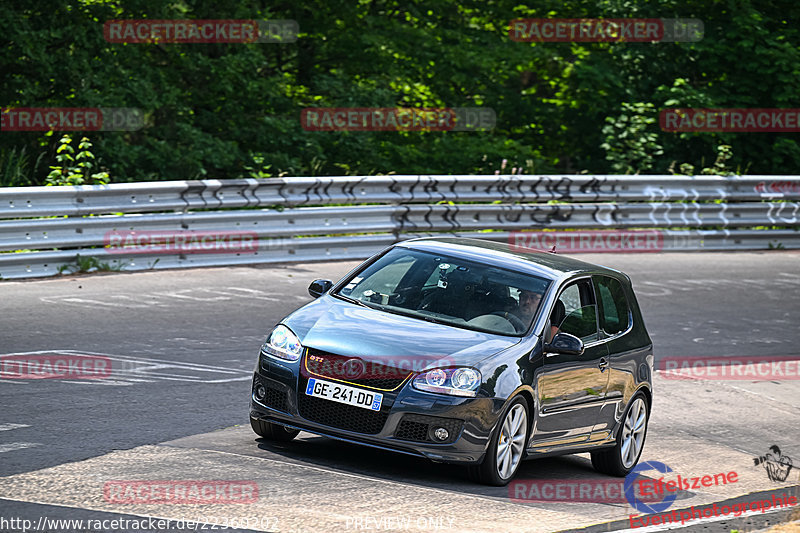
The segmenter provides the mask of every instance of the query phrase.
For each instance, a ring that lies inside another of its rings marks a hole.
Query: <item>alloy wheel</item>
[[[496,462],[499,476],[504,479],[508,479],[512,476],[521,460],[525,447],[525,440],[527,429],[527,418],[525,409],[521,404],[516,404],[510,409],[505,418],[498,438]]]
[[[647,410],[644,401],[641,397],[636,397],[627,414],[622,431],[622,445],[620,449],[621,460],[625,468],[631,468],[636,462],[643,446],[647,422]]]

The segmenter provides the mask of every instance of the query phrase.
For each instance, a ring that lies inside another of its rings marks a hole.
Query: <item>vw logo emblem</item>
[[[354,379],[359,377],[363,374],[365,370],[365,366],[364,362],[359,359],[352,358],[344,362],[343,367],[343,373],[345,378],[350,379]]]

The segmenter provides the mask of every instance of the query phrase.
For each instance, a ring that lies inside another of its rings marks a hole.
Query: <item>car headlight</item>
[[[303,347],[296,335],[290,329],[283,325],[278,325],[271,333],[268,339],[261,348],[261,352],[267,355],[281,359],[291,361],[298,361],[302,353]]]
[[[478,389],[481,383],[481,375],[479,371],[471,368],[462,367],[460,368],[452,368],[446,369],[438,368],[422,372],[415,377],[413,381],[414,388],[422,391],[469,397],[476,397]]]

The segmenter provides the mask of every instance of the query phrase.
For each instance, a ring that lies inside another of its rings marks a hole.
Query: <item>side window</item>
[[[582,280],[566,287],[562,292],[557,301],[551,316],[551,334],[561,331],[575,335],[585,342],[590,342],[598,339],[597,318],[597,307],[595,303],[593,287],[589,280]]]
[[[581,299],[578,285],[577,283],[567,287],[561,294],[559,297],[559,301],[564,305],[564,309],[565,317],[581,307]]]
[[[612,336],[627,329],[629,325],[629,312],[627,300],[622,285],[618,280],[609,277],[599,276],[594,279],[599,302],[600,322],[601,330],[608,336]]]
[[[596,341],[598,337],[597,332],[596,305],[587,305],[574,310],[568,314],[562,324],[560,330],[569,333],[578,337],[585,342]]]

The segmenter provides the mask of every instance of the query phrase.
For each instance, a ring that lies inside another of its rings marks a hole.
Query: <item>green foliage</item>
[[[607,151],[606,159],[611,162],[611,167],[614,172],[620,174],[638,174],[651,169],[654,165],[655,157],[663,154],[662,146],[657,142],[657,134],[649,129],[657,121],[652,116],[655,110],[653,105],[649,103],[622,103],[622,114],[615,117],[607,117],[602,132],[606,140],[600,147]]]
[[[739,168],[735,170],[729,167],[727,162],[733,158],[732,146],[723,144],[717,147],[717,156],[713,164],[709,167],[703,167],[700,172],[701,175],[717,175],[721,176],[738,175],[746,174],[746,169]],[[673,161],[668,169],[672,174],[689,175],[695,175],[695,166],[689,163],[681,163],[676,172],[675,167],[675,161]]]
[[[108,172],[91,173],[94,164],[95,157],[91,151],[92,145],[88,138],[83,137],[78,144],[78,151],[77,155],[72,145],[71,135],[65,135],[60,139],[56,154],[56,161],[62,165],[50,166],[51,170],[46,179],[47,186],[60,185],[105,185],[110,181]]]
[[[252,154],[251,157],[253,162],[253,166],[246,165],[244,168],[247,172],[247,177],[259,179],[271,177],[272,175],[269,171],[272,165],[265,164],[265,158],[263,154]]]
[[[21,147],[13,147],[6,151],[0,151],[0,187],[25,186],[37,185],[37,176],[40,171],[45,154],[43,151],[32,161],[26,145]]]
[[[724,162],[726,168],[747,168],[755,174],[800,174],[800,146],[795,133],[664,133],[651,120],[666,107],[794,108],[800,85],[800,3],[778,0],[659,1],[547,0],[527,4],[504,0],[416,0],[306,1],[275,4],[240,0],[222,3],[205,0],[154,1],[78,0],[67,2],[28,0],[9,3],[0,12],[0,105],[15,107],[131,107],[143,110],[146,126],[137,131],[93,131],[91,151],[118,181],[318,175],[494,173],[503,159],[523,173],[634,172],[665,173],[674,160],[704,169],[703,157],[722,145],[731,146],[734,156]],[[497,126],[489,132],[312,132],[303,130],[298,117],[305,107],[491,107],[497,114]],[[527,43],[511,41],[507,31],[510,18],[695,18],[704,21],[705,38],[693,43]],[[110,19],[288,19],[297,21],[301,32],[295,43],[211,44],[118,44],[103,39],[103,23]],[[52,132],[3,132],[0,136],[0,185],[45,184],[47,166],[62,167],[57,182],[91,181],[96,165],[73,173],[54,149]]]
[[[112,265],[107,262],[102,262],[95,257],[83,257],[77,253],[74,264],[66,264],[59,266],[58,270],[59,274],[70,273],[68,274],[83,273],[91,273],[101,271],[112,271],[117,272],[121,270],[122,266],[120,265]]]

